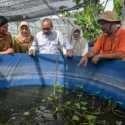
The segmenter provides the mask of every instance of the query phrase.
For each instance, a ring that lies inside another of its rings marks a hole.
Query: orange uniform
[[[103,33],[100,38],[98,38],[93,48],[93,51],[98,54],[111,54],[117,52],[123,52],[125,55],[125,30],[121,28],[119,28],[110,36],[106,35],[108,34]]]

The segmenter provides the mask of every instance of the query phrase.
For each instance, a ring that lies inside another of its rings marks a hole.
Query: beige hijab
[[[31,45],[33,40],[33,36],[31,35],[28,23],[26,21],[22,21],[19,27],[19,33],[16,37],[15,39],[15,43],[14,46],[15,52],[20,52],[24,53],[28,52],[28,48],[29,49]],[[23,34],[21,31],[21,27],[23,26],[27,26],[28,30],[27,29],[27,33]]]
[[[31,43],[32,37],[32,35],[31,35],[28,22],[24,21],[23,20],[20,24],[19,29],[19,33],[16,37],[17,44],[18,43]],[[25,33],[25,35],[21,33],[21,27],[23,26],[27,26],[28,27],[28,31],[26,35]]]
[[[80,27],[76,26],[72,29],[70,37],[70,42],[73,47],[74,55],[81,56],[85,55],[88,50],[88,44],[84,38],[82,37]],[[73,34],[76,30],[80,31],[80,37],[78,38],[74,38]]]

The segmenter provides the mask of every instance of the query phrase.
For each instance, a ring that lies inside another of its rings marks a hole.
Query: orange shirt
[[[108,36],[108,35],[103,33],[101,36],[101,37],[98,38],[93,48],[93,50],[95,53],[104,54],[109,54],[117,52],[123,52],[125,55],[125,29],[119,28],[115,31],[117,32],[114,32],[112,36]]]

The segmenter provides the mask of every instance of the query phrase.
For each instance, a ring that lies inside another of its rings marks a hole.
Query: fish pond
[[[58,85],[57,85],[53,87],[37,87],[33,86],[27,87],[17,87],[6,89],[4,89],[0,90],[0,125],[125,125],[125,110],[121,108],[114,102],[113,103],[111,99],[107,99],[101,98],[96,96],[82,91],[78,88],[74,90],[68,90]]]

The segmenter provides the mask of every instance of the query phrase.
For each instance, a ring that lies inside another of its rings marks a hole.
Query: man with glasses
[[[31,47],[29,50],[29,54],[33,55],[37,54],[35,53],[38,52],[38,54],[59,54],[60,52],[63,48],[63,47],[65,48],[67,53],[65,54],[68,56],[72,56],[72,47],[69,42],[65,39],[64,39],[62,34],[61,33],[61,32],[54,30],[53,29],[53,24],[51,19],[47,18],[46,18],[42,21],[41,25],[42,29],[42,31],[38,32],[35,37]]]
[[[12,46],[12,38],[9,32],[8,31],[8,21],[4,16],[0,16],[0,55],[3,54],[10,54],[14,52]]]
[[[86,63],[90,57],[91,58],[93,63],[96,64],[102,59],[124,59],[125,57],[125,30],[120,27],[120,20],[118,20],[115,18],[115,14],[111,11],[106,11],[99,17],[98,22],[100,25],[103,32],[102,34],[97,40],[94,46],[90,52],[88,52],[85,56],[84,55],[80,61],[80,64],[86,64]]]

